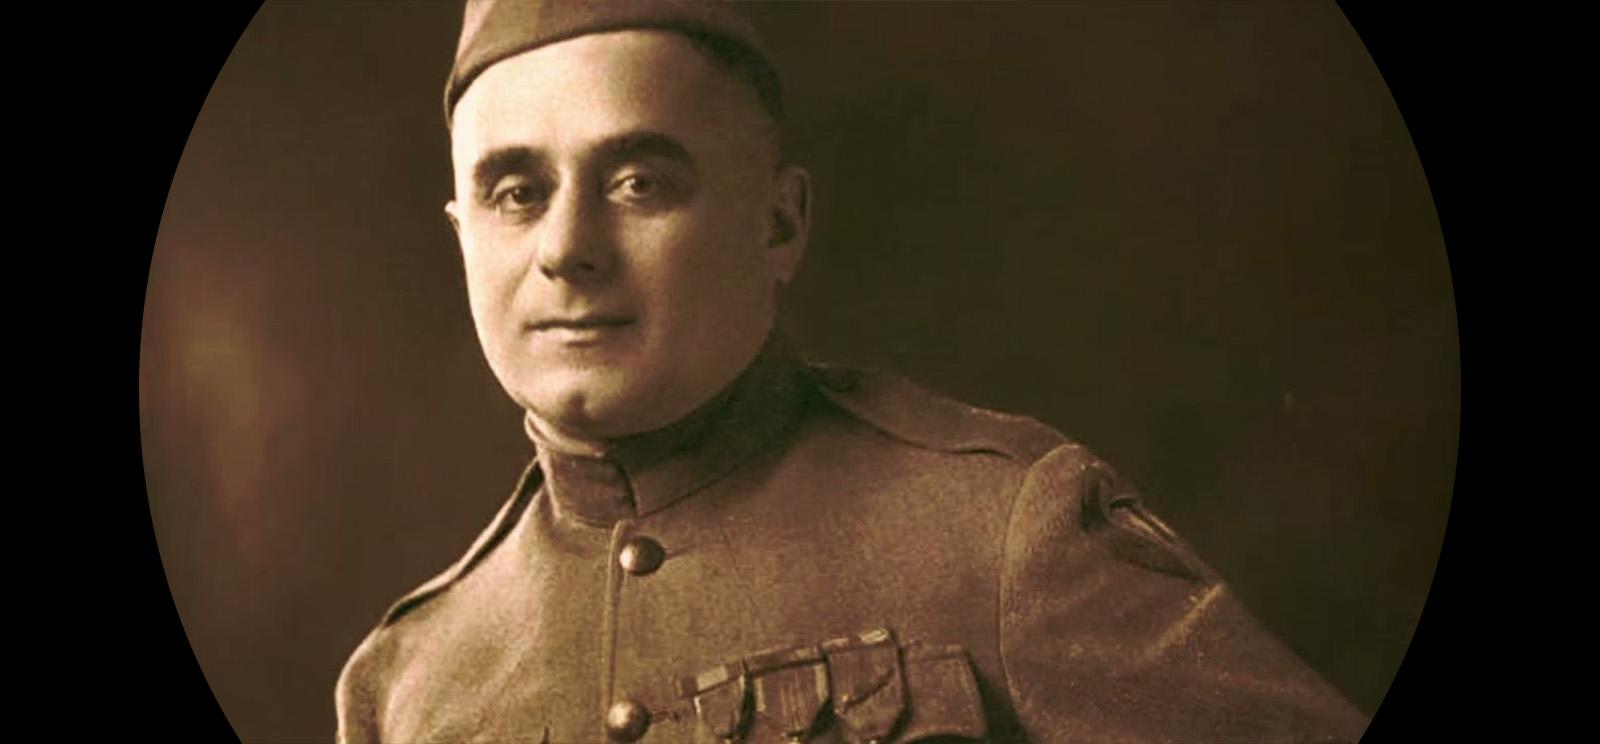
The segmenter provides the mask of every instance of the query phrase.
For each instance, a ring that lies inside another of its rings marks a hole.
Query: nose
[[[615,250],[605,224],[603,212],[576,188],[563,189],[554,196],[536,234],[536,261],[541,274],[550,279],[576,284],[592,284],[602,282],[610,277],[615,268]]]

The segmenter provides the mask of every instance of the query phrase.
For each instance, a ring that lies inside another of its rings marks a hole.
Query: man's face
[[[456,198],[447,208],[459,232],[474,323],[490,365],[507,392],[542,424],[565,435],[594,440],[647,431],[667,425],[717,394],[750,362],[771,329],[776,310],[776,286],[791,277],[805,243],[804,171],[778,168],[775,148],[754,93],[678,34],[658,31],[625,31],[584,36],[539,48],[493,65],[471,84],[455,108],[452,149]]]

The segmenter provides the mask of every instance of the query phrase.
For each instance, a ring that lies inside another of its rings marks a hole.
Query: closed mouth
[[[597,315],[569,319],[563,318],[548,319],[537,321],[526,326],[527,330],[536,332],[541,331],[561,329],[568,330],[592,330],[622,327],[633,324],[634,318],[623,316]]]

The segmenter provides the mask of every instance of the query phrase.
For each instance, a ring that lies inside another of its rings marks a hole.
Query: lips
[[[533,332],[553,330],[592,331],[624,327],[635,322],[633,317],[621,315],[592,314],[565,318],[547,318],[528,324],[525,329]]]

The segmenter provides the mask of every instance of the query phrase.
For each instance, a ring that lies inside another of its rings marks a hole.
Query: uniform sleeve
[[[376,681],[374,666],[378,661],[373,649],[373,638],[369,635],[348,660],[338,679],[335,689],[336,730],[334,740],[338,744],[360,744],[380,741],[377,720],[377,692],[374,688]]]
[[[1064,445],[1033,465],[1012,507],[1001,579],[1001,651],[1009,689],[1021,723],[1033,742],[1092,741],[1244,742],[1358,741],[1367,723],[1364,716],[1254,619],[1226,585],[1120,483],[1109,467],[1077,445]]]

